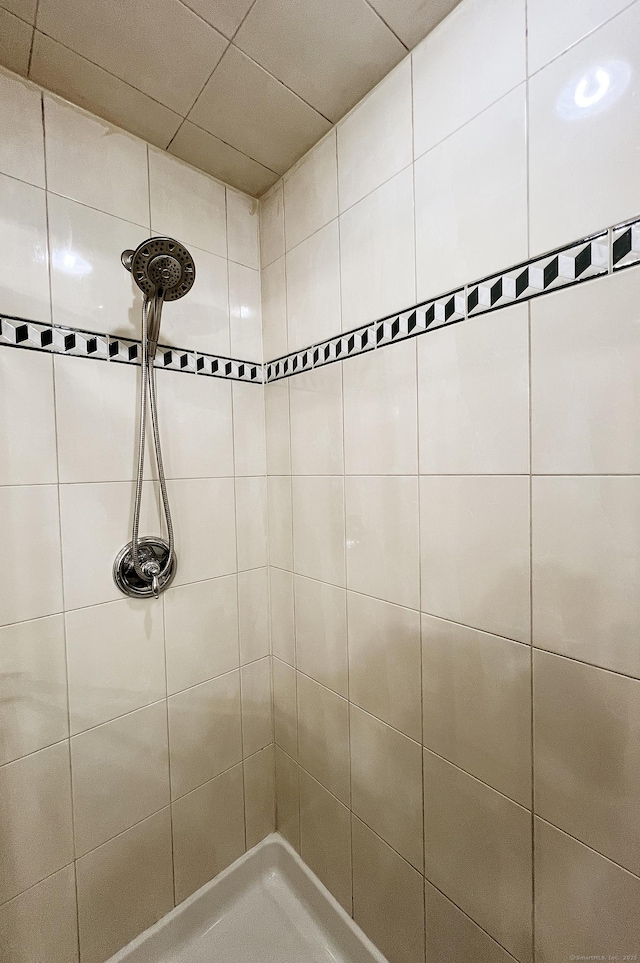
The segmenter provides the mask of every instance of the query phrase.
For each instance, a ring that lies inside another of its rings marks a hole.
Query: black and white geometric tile
[[[405,310],[292,352],[264,364],[196,352],[169,346],[159,346],[154,363],[156,367],[180,372],[242,381],[259,384],[281,380],[325,365],[344,360],[483,314],[640,263],[640,216],[546,254]],[[0,316],[0,345],[130,364],[141,364],[141,341],[18,318]]]

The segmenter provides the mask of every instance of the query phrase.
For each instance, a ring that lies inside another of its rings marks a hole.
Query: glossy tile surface
[[[301,348],[334,335],[340,328],[340,245],[337,219],[333,221],[289,251],[286,257],[288,339],[289,350]]]
[[[640,875],[640,849],[638,845],[638,782],[636,778],[636,747],[640,732],[640,681],[632,679],[537,650],[534,656],[535,730],[535,797],[537,814],[636,874]],[[575,806],[576,795],[582,802]]]
[[[41,189],[0,174],[0,296],[3,312],[9,315],[47,322],[51,320],[50,301],[48,289],[48,256],[45,195]]]
[[[73,866],[68,866],[0,907],[0,943],[8,961],[25,961],[29,963],[45,958],[49,963],[78,963],[78,948],[75,879]]]
[[[542,963],[552,963],[559,955],[600,954],[604,945],[607,953],[625,955],[631,946],[633,954],[640,940],[640,921],[636,912],[640,893],[640,879],[540,819],[535,819],[536,880],[536,941],[537,953]]]
[[[344,460],[342,440],[343,430],[343,373],[339,364],[331,364],[303,373],[290,380],[288,390],[290,402],[286,417],[290,424],[291,471],[295,475],[339,475],[344,471]],[[286,464],[286,453],[282,452],[279,461],[283,468]]]
[[[5,485],[56,483],[57,479],[54,399],[53,392],[53,363],[51,357],[33,352],[3,350],[0,354],[0,405],[4,414],[3,430],[0,436],[0,484]]]
[[[296,673],[293,667],[274,657],[273,666],[274,733],[276,744],[290,756],[295,759],[298,755],[297,710],[296,691]]]
[[[244,760],[245,814],[247,849],[251,848],[268,835],[275,831],[275,767],[274,746],[271,745]]]
[[[344,481],[339,477],[298,476],[292,479],[293,495],[293,538],[295,571],[299,574],[340,585],[345,584]]]
[[[351,742],[352,811],[366,823],[419,871],[423,870],[422,785],[421,749],[419,745],[362,710],[352,706],[350,714]]]
[[[637,182],[626,174],[626,161],[633,156],[634,146],[632,131],[637,124],[640,105],[639,54],[634,39],[640,27],[640,8],[634,3],[628,9],[582,41],[533,77],[529,83],[530,128],[529,182],[531,219],[530,228],[531,254],[538,253],[626,218],[640,207],[640,195]],[[601,180],[601,171],[617,163],[618,176],[611,185]],[[571,177],[557,177],[560,170],[571,171]]]
[[[514,958],[467,916],[459,908],[427,881],[425,885],[425,912],[428,923],[426,932],[428,960],[434,959],[444,963],[457,963],[461,959],[470,958],[476,963],[510,963]]]
[[[301,769],[300,774],[300,853],[305,862],[320,879],[347,912],[351,913],[351,816],[349,810],[318,782]]]
[[[240,660],[243,665],[269,654],[269,584],[267,567],[240,573],[238,577],[238,619],[240,654]]]
[[[347,698],[348,687],[346,592],[341,588],[301,576],[295,576],[295,635],[297,667],[306,675]]]
[[[425,827],[425,875],[484,929],[522,962],[532,960],[531,933],[532,872],[531,867],[531,816],[529,812],[425,749],[424,754]]]
[[[454,288],[473,278],[480,278],[510,263],[516,263],[527,258],[527,191],[526,168],[525,87],[521,85],[419,159],[415,168],[417,298],[424,299]]]
[[[423,879],[418,872],[357,818],[352,817],[353,857],[353,919],[383,952],[390,963],[414,963],[424,959],[424,924]]]
[[[636,645],[638,609],[636,589],[640,575],[636,533],[640,524],[640,486],[637,477],[538,477],[533,480],[533,636],[536,646],[640,678],[640,658]]]
[[[246,757],[263,749],[272,742],[271,683],[271,664],[269,658],[264,658],[243,667],[241,672],[242,715],[242,736],[243,756]]]
[[[534,73],[550,61],[565,51],[629,5],[629,0],[592,0],[588,3],[571,3],[565,6],[562,17],[557,17],[557,9],[550,0],[534,0],[528,4],[528,67],[530,73]]]
[[[284,177],[284,226],[286,234],[286,247],[288,251],[335,218],[338,213],[337,163],[336,158],[336,133],[331,131]]]
[[[531,680],[530,647],[423,614],[422,622],[423,710],[423,745],[526,807],[531,807]]]
[[[71,733],[77,733],[162,699],[166,695],[163,618],[161,608],[150,609],[145,600],[123,599],[117,601],[68,612],[65,617],[68,673],[69,677],[69,706]]]
[[[346,487],[347,588],[413,608],[418,608],[420,588],[419,581],[418,482],[416,477],[370,476],[350,476],[345,479]],[[376,518],[376,526],[371,525],[371,518]]]
[[[242,734],[239,673],[237,670],[169,697],[168,705],[169,746],[171,770],[171,799],[177,799],[233,766],[242,760]]]
[[[295,665],[296,658],[295,647],[294,591],[293,576],[290,572],[283,571],[270,566],[269,575],[270,619],[272,654],[290,665]]]
[[[411,339],[388,350],[367,352],[343,366],[344,391],[345,473],[350,474],[396,474],[409,475],[417,472],[418,459],[417,440],[417,387],[416,340]]]
[[[417,340],[420,447],[420,471],[424,473],[527,473],[529,464],[528,333],[528,310],[523,304],[479,318],[468,324],[454,325]]]
[[[406,58],[348,116],[337,128],[338,148],[338,176],[341,212],[349,207],[410,164],[412,160],[412,120],[411,65],[410,58]]]
[[[71,739],[71,761],[73,773],[74,831],[77,856],[95,848],[169,803],[169,781],[166,706],[160,702],[75,736]]]
[[[421,739],[421,695],[419,683],[421,672],[420,633],[420,618],[417,612],[351,592],[348,592],[349,695],[352,702],[417,741]]]
[[[41,94],[38,89],[16,77],[3,72],[0,76],[0,122],[4,130],[11,130],[11,137],[4,137],[0,150],[0,172],[25,181],[39,187],[45,187],[44,160],[44,146],[42,126]]]
[[[332,793],[346,805],[349,801],[349,707],[348,702],[330,690],[297,672],[299,763]]]
[[[529,641],[529,482],[527,477],[490,476],[424,476],[420,479],[421,493],[422,608],[426,612],[522,641]]]
[[[456,9],[413,53],[414,127],[414,156],[418,157],[472,118],[525,79],[526,44],[525,0],[500,0],[489,4],[474,0]],[[440,96],[432,96],[435,89],[441,92]],[[457,56],[450,56],[453,48]]]

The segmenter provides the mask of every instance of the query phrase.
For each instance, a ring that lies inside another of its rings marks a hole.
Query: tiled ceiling
[[[0,0],[0,63],[248,193],[259,196],[349,110],[453,8],[459,0]]]

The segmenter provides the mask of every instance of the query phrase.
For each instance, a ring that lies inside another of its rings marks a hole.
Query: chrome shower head
[[[149,300],[158,294],[165,301],[177,300],[187,294],[195,281],[195,264],[188,250],[180,243],[170,237],[153,237],[140,244],[136,250],[127,250],[122,253],[121,259],[124,267],[131,272],[137,284]]]

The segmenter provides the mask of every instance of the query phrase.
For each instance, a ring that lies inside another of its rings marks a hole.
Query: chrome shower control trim
[[[122,548],[114,561],[113,576],[117,588],[126,595],[133,598],[159,598],[160,594],[170,585],[177,571],[177,558],[174,550],[171,556],[171,562],[166,572],[162,574],[169,557],[169,544],[165,539],[155,536],[149,536],[138,539],[138,553],[140,565],[146,577],[145,581],[139,577],[135,567],[131,542]]]

